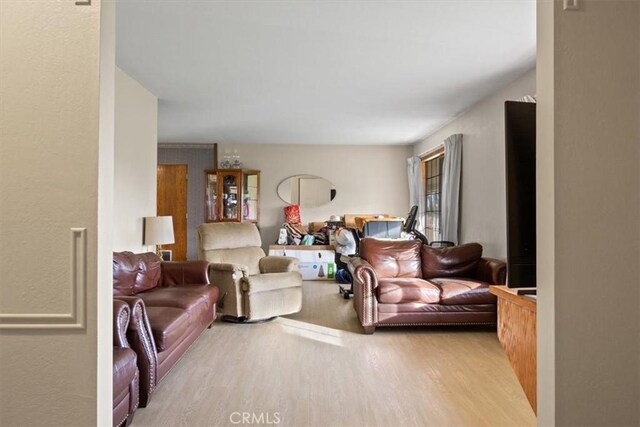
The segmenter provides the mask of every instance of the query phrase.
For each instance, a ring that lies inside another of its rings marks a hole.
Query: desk
[[[504,286],[490,286],[490,292],[498,297],[498,338],[534,411],[536,413],[537,405],[536,376],[537,372],[536,319],[536,300],[516,294],[516,289],[511,289]]]

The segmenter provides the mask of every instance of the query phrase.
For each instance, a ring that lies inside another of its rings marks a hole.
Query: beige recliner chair
[[[224,315],[222,320],[241,322],[249,322],[263,320],[300,311],[302,306],[302,278],[298,270],[298,260],[292,257],[266,256],[261,247],[261,238],[257,227],[252,223],[208,223],[197,226],[197,235],[200,259],[210,262],[209,269],[209,281],[219,287],[221,296],[217,307]]]

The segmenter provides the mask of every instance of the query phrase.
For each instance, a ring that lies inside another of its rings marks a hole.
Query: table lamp
[[[172,216],[159,216],[155,217],[144,217],[144,245],[157,245],[156,253],[162,257],[160,252],[162,249],[161,245],[166,244],[171,244],[175,243],[173,228]]]

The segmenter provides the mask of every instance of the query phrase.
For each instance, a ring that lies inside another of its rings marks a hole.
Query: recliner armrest
[[[224,314],[239,317],[243,316],[244,310],[241,297],[239,297],[241,293],[241,279],[249,277],[248,267],[244,265],[231,263],[209,263],[209,282],[219,287],[220,295],[217,304],[217,309]]]
[[[228,263],[210,263],[208,267],[209,272],[209,276],[211,279],[212,272],[223,272],[236,273],[240,273],[239,277],[245,276],[249,276],[248,267],[242,264]]]
[[[296,271],[292,272],[268,273],[250,276],[242,280],[242,289],[243,291],[251,294],[293,287],[301,287],[303,282],[301,274]]]
[[[504,285],[506,282],[506,262],[496,259],[483,257],[478,262],[476,270],[476,278],[484,282],[496,285]]]
[[[280,273],[285,272],[298,271],[298,259],[293,257],[279,256],[272,256],[265,256],[259,260],[259,269],[262,274],[271,273]]]

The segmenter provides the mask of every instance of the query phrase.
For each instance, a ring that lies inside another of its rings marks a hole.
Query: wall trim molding
[[[158,148],[161,149],[215,149],[217,144],[203,143],[205,144],[191,143],[158,143]]]
[[[86,228],[70,228],[70,235],[71,242],[70,249],[70,277],[69,284],[71,288],[71,309],[69,313],[0,313],[0,329],[84,329],[86,325],[86,299],[87,275],[87,237]]]

